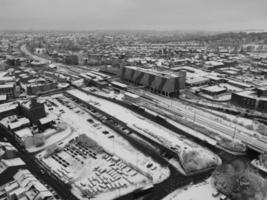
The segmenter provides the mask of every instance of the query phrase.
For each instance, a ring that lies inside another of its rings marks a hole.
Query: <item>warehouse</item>
[[[176,74],[163,71],[156,71],[156,70],[140,68],[132,66],[126,66],[121,69],[121,79],[137,85],[141,85],[148,89],[149,89],[153,92],[162,94],[168,96],[173,96],[179,93],[179,90],[185,88],[185,84],[186,72],[182,71]]]

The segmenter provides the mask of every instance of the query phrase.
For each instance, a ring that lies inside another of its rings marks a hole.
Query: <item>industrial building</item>
[[[148,89],[149,89],[153,92],[162,94],[168,96],[172,96],[178,94],[180,89],[184,89],[185,87],[186,72],[184,71],[180,71],[180,72],[176,74],[168,72],[162,71],[158,71],[150,69],[141,68],[133,66],[127,66],[122,68],[121,67],[121,72],[120,76],[123,81],[125,81],[138,85],[143,86]]]

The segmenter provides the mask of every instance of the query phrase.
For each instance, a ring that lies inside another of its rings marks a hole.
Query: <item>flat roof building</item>
[[[54,122],[55,119],[56,121],[56,118],[51,116],[46,116],[46,117],[39,119],[38,127],[40,130],[44,130],[52,126]]]
[[[8,103],[0,104],[0,119],[7,117],[11,115],[17,114],[18,112],[18,104],[13,102],[12,103]]]
[[[8,125],[9,129],[12,129],[10,130],[14,131],[18,130],[24,127],[26,127],[30,125],[30,123],[29,119],[25,118],[20,118],[18,119],[14,122],[13,122]]]
[[[257,88],[259,89],[244,91],[236,93],[232,93],[231,99],[231,103],[235,105],[240,106],[245,108],[256,109],[262,111],[267,111],[267,89],[263,88]]]
[[[205,61],[204,68],[205,68],[209,70],[212,70],[224,67],[224,63],[219,61],[207,61],[206,63]]]
[[[186,80],[186,84],[190,86],[196,86],[203,85],[209,82],[210,80],[209,78],[203,77],[190,77],[192,78],[187,78]]]
[[[0,95],[0,103],[2,103],[6,101],[7,99],[7,95],[5,93],[4,95]]]
[[[140,96],[137,95],[129,92],[125,92],[124,95],[124,100],[130,103],[137,103],[141,100]]]
[[[245,89],[250,88],[252,88],[252,85],[248,84],[242,82],[229,79],[226,79],[227,83],[231,85]]]
[[[46,92],[48,91],[57,89],[57,82],[53,81],[46,80],[48,81],[44,82],[46,81],[39,82],[34,80],[32,81],[35,81],[28,84],[27,85],[27,93],[30,95],[34,95]]]
[[[214,95],[222,94],[223,93],[227,91],[228,90],[224,87],[221,87],[217,85],[213,85],[215,86],[211,86],[199,89],[202,91],[202,92],[213,96]]]
[[[128,87],[127,85],[117,81],[112,81],[111,84],[113,88],[120,90],[125,90],[126,91]]]
[[[141,85],[148,89],[149,89],[153,92],[162,94],[167,96],[171,96],[179,93],[179,90],[185,88],[185,83],[186,73],[185,71],[181,71],[178,73],[172,73],[164,71],[159,71],[132,66],[121,67],[121,73],[120,75],[121,79],[137,85]]]
[[[15,77],[13,76],[0,76],[0,84],[4,84],[10,82],[14,82],[15,81]]]
[[[267,97],[267,86],[262,87],[256,88],[256,90],[259,96],[262,96]]]
[[[6,95],[8,99],[10,98],[14,98],[15,96],[15,83],[13,82],[14,83],[10,83],[2,84],[0,86],[0,95]]]

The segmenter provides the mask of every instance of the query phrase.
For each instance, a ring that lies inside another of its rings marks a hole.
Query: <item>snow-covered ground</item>
[[[216,197],[217,191],[212,185],[210,182],[210,180],[207,180],[203,182],[195,185],[189,185],[183,188],[179,189],[178,189],[170,194],[164,198],[162,199],[165,200],[220,200],[220,199],[225,196],[222,194],[220,194],[217,196]]]
[[[186,151],[197,150],[202,157],[208,162],[210,161],[219,160],[217,156],[209,150],[205,149],[193,142],[189,140],[184,138],[176,133],[171,131],[168,129],[148,119],[146,119],[139,115],[117,104],[85,93],[81,91],[76,89],[68,90],[68,93],[84,101],[92,104],[115,118],[119,119],[125,123],[130,127],[135,130],[142,133],[142,134],[176,152],[179,154]]]
[[[161,182],[169,177],[170,173],[169,169],[160,165],[150,157],[144,154],[133,147],[129,142],[114,131],[106,126],[100,123],[82,108],[74,102],[68,98],[60,94],[49,97],[44,97],[58,106],[53,108],[50,112],[51,117],[55,117],[58,118],[71,126],[73,130],[73,134],[65,140],[61,141],[59,146],[63,147],[67,144],[69,140],[78,136],[81,134],[85,134],[93,140],[107,152],[112,155],[116,155],[122,160],[134,168],[139,170],[145,175],[150,178],[153,184]],[[79,168],[75,168],[71,171],[73,171],[73,177],[79,177],[86,167],[85,163],[84,165],[79,165]],[[57,168],[54,164],[49,162],[45,163],[52,168],[50,169],[55,169]],[[47,152],[43,152],[39,154],[37,156],[40,160]],[[65,102],[69,102],[64,105],[55,98],[59,98]],[[89,119],[93,120],[93,123],[87,122],[88,118]],[[108,134],[103,134],[104,131],[108,132]],[[67,104],[69,108],[65,106]],[[148,166],[154,166],[149,168]]]
[[[210,112],[223,117],[224,118],[225,118],[234,123],[236,123],[246,125],[251,125],[253,124],[253,120],[239,116],[229,114],[220,112],[215,110],[208,109],[206,109]]]
[[[244,125],[240,125],[236,123],[223,118],[206,111],[206,110],[201,109],[187,105],[175,99],[169,99],[165,97],[157,95],[147,92],[145,95],[153,99],[157,100],[157,103],[168,108],[172,109],[178,113],[183,115],[187,120],[190,120],[198,125],[203,126],[211,131],[221,135],[223,137],[232,138],[234,135],[236,140],[240,140],[252,145],[263,149],[264,151],[267,147],[265,143],[259,140],[254,136],[259,136],[259,133],[257,131],[248,129]]]
[[[131,167],[126,163],[122,161],[117,157],[104,152],[100,146],[96,146],[84,133],[80,138],[64,147],[62,150],[55,153],[51,156],[42,158],[42,160],[48,167],[52,169],[54,174],[55,174],[61,179],[71,184],[73,193],[80,199],[88,199],[87,194],[93,199],[104,200],[113,199],[129,192],[149,186],[152,187],[152,179]]]
[[[71,127],[67,126],[66,129],[60,132],[56,133],[56,132],[51,136],[46,139],[44,145],[43,145],[39,147],[34,146],[27,148],[27,151],[31,153],[37,152],[43,150],[47,148],[49,148],[49,146],[51,146],[63,140],[64,140],[72,135],[72,131]]]
[[[249,135],[253,136],[257,135],[260,136],[260,135],[257,131],[257,126],[254,122],[253,120],[239,116],[229,114],[220,112],[215,110],[207,109],[210,112],[222,117],[222,118],[218,117],[214,117],[217,121],[221,122],[224,124],[237,129],[239,131],[241,131]],[[253,129],[249,129],[247,128],[248,126],[252,128]],[[223,117],[225,119],[222,119]]]

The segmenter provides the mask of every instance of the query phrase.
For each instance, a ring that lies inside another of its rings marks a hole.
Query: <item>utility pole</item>
[[[236,131],[236,127],[235,125],[234,132],[233,139],[235,139]]]

